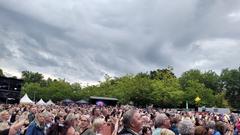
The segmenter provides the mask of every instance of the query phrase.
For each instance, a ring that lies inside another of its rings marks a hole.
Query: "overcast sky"
[[[193,68],[201,69],[202,71],[213,70],[219,73],[224,68],[238,68],[240,64],[240,0],[60,0],[0,0],[0,67],[6,73],[11,75],[20,76],[20,71],[27,70],[43,73],[46,77],[64,78],[68,81],[72,82],[93,83],[103,79],[104,74],[108,74],[112,76],[120,76],[131,73],[145,72],[159,68],[164,68],[172,66],[176,75],[180,76],[183,72]]]

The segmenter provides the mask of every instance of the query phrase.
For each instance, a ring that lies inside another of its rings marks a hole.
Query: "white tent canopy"
[[[20,103],[22,103],[25,104],[23,103],[28,104],[33,104],[34,102],[29,98],[27,94],[26,94],[20,99]]]
[[[47,103],[47,105],[53,105],[55,104],[51,101],[53,100],[49,100]]]
[[[46,105],[46,103],[41,99],[35,104],[40,105]]]

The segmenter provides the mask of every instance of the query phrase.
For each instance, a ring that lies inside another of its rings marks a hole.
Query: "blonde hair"
[[[4,110],[0,112],[0,116],[4,115],[5,114],[9,114],[9,112],[5,110]]]
[[[66,118],[66,119],[64,120],[69,121],[73,120],[78,119],[79,116],[77,116],[73,113],[69,113]]]
[[[9,114],[9,112],[5,110],[4,109],[1,113],[0,111],[0,120],[2,120],[2,116],[8,114]]]
[[[160,135],[174,135],[176,134],[172,131],[168,129],[164,128],[162,130],[161,128]]]
[[[92,126],[94,131],[97,131],[100,127],[102,125],[106,122],[105,121],[103,118],[99,118],[99,117],[95,119],[94,118]]]
[[[9,126],[7,122],[5,121],[1,122],[0,123],[0,131],[4,130],[8,128],[9,128]],[[2,116],[8,114],[9,114],[9,112],[5,110],[1,112],[0,113],[0,120],[2,120]]]

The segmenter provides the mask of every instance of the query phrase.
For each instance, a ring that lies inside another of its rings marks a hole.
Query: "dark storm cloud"
[[[0,44],[0,49],[1,51],[0,56],[0,60],[4,60],[3,59],[8,57],[12,57],[12,55],[10,51],[9,52],[9,48],[8,50],[3,44]]]
[[[89,0],[77,1],[70,0],[60,2],[56,0],[50,1],[36,1],[26,0],[23,4],[14,0],[0,1],[0,38],[1,50],[5,50],[5,53],[1,53],[1,64],[4,68],[9,67],[13,70],[33,70],[57,77],[64,78],[71,81],[99,81],[105,73],[118,76],[130,73],[144,72],[158,68],[164,68],[168,66],[173,66],[178,75],[191,68],[198,68],[204,70],[212,69],[218,71],[222,68],[229,67],[235,68],[240,64],[236,62],[240,57],[238,53],[240,46],[240,26],[240,1],[230,0],[226,1],[222,0],[191,0],[175,1],[161,0],[157,1],[141,0],[119,0],[113,1],[109,0],[97,1],[99,0],[87,1]]]

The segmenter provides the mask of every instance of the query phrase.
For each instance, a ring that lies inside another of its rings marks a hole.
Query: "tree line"
[[[217,107],[225,107],[240,108],[240,67],[237,69],[223,69],[219,75],[211,70],[203,72],[197,69],[192,69],[185,72],[179,77],[174,74],[172,68],[168,67],[163,69],[158,69],[149,72],[134,74],[129,74],[119,77],[112,77],[108,75],[105,75],[105,80],[96,85],[92,85],[83,87],[80,83],[70,83],[62,79],[44,79],[44,77],[41,73],[28,71],[22,71],[22,78],[24,81],[22,88],[22,94],[27,93],[31,99],[36,98],[36,100],[41,98],[46,101],[50,99],[56,102],[68,98],[74,100],[87,99],[91,96],[95,96],[114,97],[119,99],[119,103],[123,104],[127,104],[131,103],[138,106],[152,105],[162,107],[185,107],[185,103],[188,102],[190,106],[195,106],[195,97],[200,97],[201,101],[199,103],[200,106]],[[3,72],[0,68],[0,76],[4,76]]]

